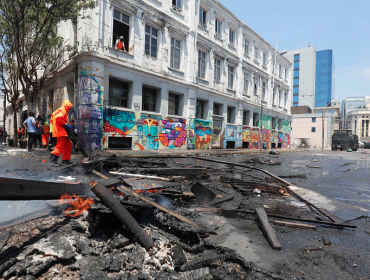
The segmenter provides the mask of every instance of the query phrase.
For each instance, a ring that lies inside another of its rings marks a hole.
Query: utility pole
[[[322,110],[322,149],[324,149],[324,110]]]
[[[3,110],[4,108],[3,117],[3,137],[2,142],[5,143],[5,125],[6,109],[6,97],[7,99],[6,89],[4,89],[4,97]]]

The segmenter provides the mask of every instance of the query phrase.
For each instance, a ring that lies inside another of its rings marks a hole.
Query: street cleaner
[[[69,138],[68,133],[68,117],[67,113],[74,105],[69,101],[67,100],[63,102],[62,106],[52,113],[51,121],[52,127],[52,136],[57,138],[57,143],[55,148],[53,152],[51,152],[50,165],[59,166],[57,163],[60,154],[62,154],[62,165],[66,165],[71,164],[70,160],[72,149],[72,142]]]

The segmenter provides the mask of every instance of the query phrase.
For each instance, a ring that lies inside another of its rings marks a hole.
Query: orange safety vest
[[[123,49],[123,45],[120,39],[118,39],[118,44],[117,48],[121,50]]]
[[[53,126],[52,133],[53,137],[55,137],[68,136],[66,131],[63,126],[67,124],[68,118],[67,113],[72,106],[73,106],[71,102],[67,100],[63,102],[62,106],[52,113],[51,123]]]

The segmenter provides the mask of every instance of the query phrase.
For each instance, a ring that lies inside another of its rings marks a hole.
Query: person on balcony
[[[124,43],[124,37],[122,36],[120,36],[119,39],[116,40],[115,47],[117,49],[122,50],[126,52],[125,46]]]

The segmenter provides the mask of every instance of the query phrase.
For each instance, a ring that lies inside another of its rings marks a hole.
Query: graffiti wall
[[[262,140],[262,144],[265,143],[266,143],[266,148],[269,149],[270,149],[271,145],[270,146],[271,136],[270,138],[271,134],[271,130],[268,130],[264,128],[263,130],[262,128],[262,136],[261,134]]]
[[[195,149],[209,149],[210,147],[212,136],[212,124],[210,121],[206,121],[200,120],[195,119],[193,122],[194,130],[194,134],[195,138],[194,142],[195,146]]]
[[[255,128],[252,128],[251,131],[250,136],[251,134],[251,139],[250,148],[253,149],[259,149],[259,129]]]
[[[177,149],[186,149],[187,131],[186,119],[179,119],[165,118],[160,116],[147,114],[141,114],[138,112],[130,112],[118,110],[117,109],[105,108],[103,114],[103,126],[105,135],[103,139],[103,144],[104,148],[108,148],[107,137],[132,137],[132,149],[139,150]]]

